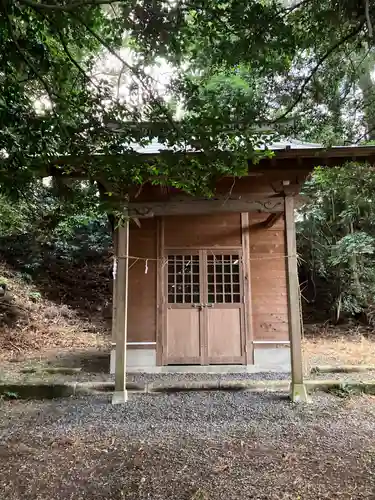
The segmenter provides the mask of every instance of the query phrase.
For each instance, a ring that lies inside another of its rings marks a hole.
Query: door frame
[[[210,252],[222,255],[226,253],[232,254],[235,253],[240,255],[240,287],[242,299],[241,303],[243,312],[241,315],[241,344],[244,354],[244,360],[243,364],[249,364],[249,323],[248,316],[250,312],[247,290],[248,274],[246,271],[248,264],[247,252],[244,252],[244,246],[218,247],[171,247],[166,248],[164,245],[164,222],[162,217],[158,222],[157,253],[158,258],[157,289],[156,324],[157,330],[156,341],[156,359],[158,367],[167,365],[167,358],[165,349],[167,340],[167,312],[168,308],[167,291],[166,268],[168,255],[183,255],[195,253],[199,255],[201,263],[207,264],[206,254]],[[207,277],[205,271],[205,265],[200,265],[200,280],[202,284],[201,293],[201,299],[203,294],[207,294]],[[207,365],[205,340],[205,335],[200,335],[201,365]],[[207,327],[207,314],[200,314],[200,332]]]
[[[242,250],[242,257],[243,261],[241,277],[243,281],[244,313],[245,320],[244,322],[245,350],[246,364],[254,364],[253,324],[252,307],[251,278],[250,253],[250,221],[249,213],[245,212],[240,214],[241,218],[241,246],[225,246],[210,248],[219,251]],[[167,313],[166,315],[165,277],[166,251],[178,251],[177,247],[165,247],[164,228],[164,217],[157,217],[156,255],[158,259],[156,283],[156,293],[157,301],[155,314],[156,332],[156,362],[157,366],[162,366],[166,364],[165,354],[163,350],[165,339],[166,325]],[[209,249],[208,247],[190,248],[185,247],[186,250],[196,250],[200,251]]]

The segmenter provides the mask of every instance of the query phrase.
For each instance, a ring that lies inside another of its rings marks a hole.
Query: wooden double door
[[[242,257],[240,250],[220,252],[216,250],[190,250],[168,252],[165,268],[165,317],[163,341],[163,364],[245,364],[245,323],[244,319],[245,309],[243,286]]]

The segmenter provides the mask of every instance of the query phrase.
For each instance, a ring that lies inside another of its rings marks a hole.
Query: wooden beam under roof
[[[213,214],[227,212],[261,212],[276,213],[284,211],[284,197],[276,197],[254,200],[253,197],[246,194],[232,196],[227,198],[223,197],[217,197],[214,199],[203,199],[188,197],[183,200],[156,201],[144,202],[130,202],[127,207],[128,217],[145,218],[160,216]]]

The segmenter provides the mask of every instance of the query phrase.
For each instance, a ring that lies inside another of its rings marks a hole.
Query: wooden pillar
[[[307,396],[306,389],[303,379],[303,368],[301,335],[302,331],[299,289],[296,237],[294,205],[294,196],[285,196],[285,227],[286,249],[287,287],[288,309],[289,333],[291,357],[291,371],[292,375],[291,390],[291,398],[293,402],[307,402]]]
[[[117,317],[116,311],[117,303],[117,281],[116,277],[117,273],[117,264],[118,248],[117,244],[118,240],[118,230],[115,228],[113,231],[113,245],[114,251],[112,273],[112,319],[111,340],[111,344],[110,373],[114,373],[112,366],[112,362],[115,366],[115,359],[111,359],[114,358],[116,345],[116,335],[117,329],[116,325]]]
[[[250,258],[250,234],[249,213],[241,213],[241,226],[242,248],[242,257],[244,281],[245,315],[245,338],[244,340],[245,344],[246,364],[254,364],[253,324],[252,321],[253,317],[252,310],[251,277]]]
[[[113,331],[116,343],[115,358],[115,390],[112,400],[113,405],[127,402],[126,377],[126,356],[127,334],[128,287],[128,263],[129,241],[129,220],[127,219],[117,228],[116,263],[116,271],[113,301]]]
[[[156,295],[157,300],[156,317],[156,342],[157,340],[156,358],[157,366],[162,366],[164,362],[163,353],[165,329],[164,325],[165,319],[165,283],[164,254],[164,220],[162,216],[157,219],[157,245],[156,254],[158,259],[157,264]]]

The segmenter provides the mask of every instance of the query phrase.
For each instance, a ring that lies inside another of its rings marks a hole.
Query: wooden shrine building
[[[301,343],[301,313],[295,227],[295,211],[301,186],[314,167],[319,165],[334,166],[351,161],[375,162],[375,146],[325,148],[321,146],[294,141],[274,145],[275,156],[250,167],[248,176],[236,179],[224,178],[217,182],[215,199],[195,199],[175,190],[164,190],[157,186],[147,185],[128,204],[129,220],[118,229],[115,272],[113,327],[113,349],[111,355],[111,370],[115,373],[116,389],[113,402],[126,402],[126,371],[233,371],[260,371],[292,369],[292,400],[306,400],[303,378]],[[139,152],[148,155],[155,155],[164,146],[153,143]]]

